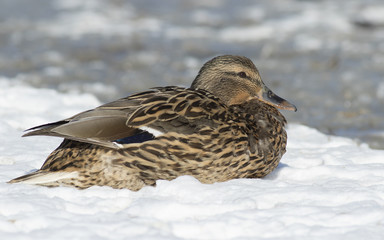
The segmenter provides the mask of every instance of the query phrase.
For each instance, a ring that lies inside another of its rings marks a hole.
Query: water
[[[384,4],[381,0],[363,1],[338,0],[318,1],[271,0],[259,1],[211,1],[141,0],[129,1],[117,0],[113,1],[37,0],[0,0],[0,75],[38,87],[47,87],[66,92],[89,92],[95,94],[104,103],[153,86],[174,85],[189,86],[202,64],[211,57],[222,54],[244,55],[252,59],[259,69],[266,84],[279,95],[294,103],[299,109],[297,113],[284,112],[289,122],[300,122],[319,129],[324,132],[351,137],[370,144],[373,148],[384,148]]]

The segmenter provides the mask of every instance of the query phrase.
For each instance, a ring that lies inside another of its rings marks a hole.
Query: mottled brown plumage
[[[87,188],[95,185],[138,190],[147,185],[155,185],[157,179],[171,180],[182,175],[190,175],[205,183],[220,182],[236,178],[254,178],[263,177],[275,169],[285,151],[287,138],[284,128],[286,122],[284,117],[276,108],[296,110],[293,105],[275,95],[264,85],[256,68],[248,58],[237,56],[226,55],[214,58],[204,65],[190,88],[170,87],[161,87],[120,99],[61,121],[32,128],[25,136],[38,135],[57,136],[65,138],[61,145],[50,154],[39,171],[13,179],[11,183],[22,182],[47,186],[73,186],[79,188]]]

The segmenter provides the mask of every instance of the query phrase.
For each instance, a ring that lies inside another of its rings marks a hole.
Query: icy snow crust
[[[94,187],[84,190],[63,187],[50,188],[20,184],[7,185],[6,181],[40,167],[48,154],[60,143],[61,139],[50,137],[39,137],[21,138],[22,130],[40,124],[68,117],[80,111],[98,106],[100,102],[93,95],[63,94],[50,90],[32,88],[12,79],[0,79],[0,235],[0,239],[223,239],[384,239],[384,151],[371,149],[364,145],[359,145],[350,139],[325,135],[314,129],[302,125],[288,124],[288,150],[277,169],[264,179],[240,179],[208,185],[202,184],[190,176],[184,176],[171,181],[157,181],[157,187],[146,187],[139,191],[117,190],[107,187]]]

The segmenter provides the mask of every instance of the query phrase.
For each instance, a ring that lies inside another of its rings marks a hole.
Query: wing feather
[[[226,107],[219,102],[207,92],[175,87],[165,87],[155,89],[130,96],[78,114],[70,118],[59,121],[38,126],[27,130],[28,132],[22,136],[44,135],[61,137],[77,141],[90,143],[112,148],[122,148],[123,144],[115,144],[118,140],[137,135],[148,129],[156,132],[156,136],[169,132],[177,132],[187,134],[195,132],[197,127],[209,125],[212,126],[216,125],[215,119],[219,116],[224,116],[229,114],[219,114],[220,112],[225,111]]]

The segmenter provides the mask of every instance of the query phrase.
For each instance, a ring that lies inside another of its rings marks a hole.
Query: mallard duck
[[[159,179],[171,180],[183,175],[191,175],[203,183],[221,182],[237,178],[262,178],[275,169],[286,150],[287,133],[284,129],[287,120],[276,108],[296,111],[296,106],[274,94],[263,82],[257,69],[250,59],[240,56],[225,55],[216,57],[204,64],[190,88],[185,88],[172,86],[155,88],[108,103],[63,120],[31,128],[24,136],[45,135],[65,138],[60,146],[50,154],[40,170],[11,180],[10,183],[27,183],[52,187],[59,186],[71,186],[82,189],[97,185],[115,188],[126,188],[136,191],[147,185],[154,186]]]

